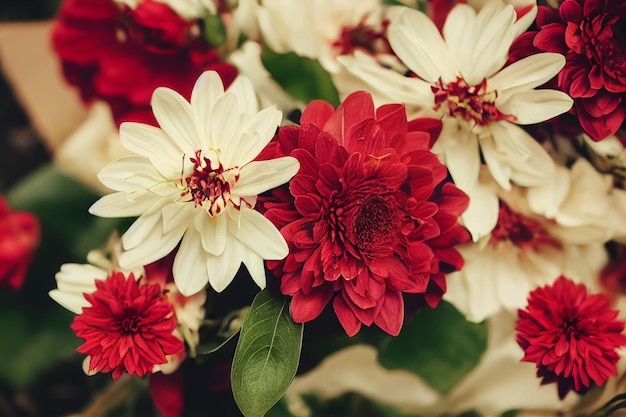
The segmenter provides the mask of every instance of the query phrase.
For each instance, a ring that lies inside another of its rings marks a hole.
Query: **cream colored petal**
[[[149,264],[165,257],[175,248],[180,241],[185,231],[182,229],[176,229],[166,234],[161,233],[162,225],[159,225],[151,230],[143,243],[125,252],[120,256],[119,263],[122,268],[128,269]]]
[[[512,95],[518,92],[526,91],[537,87],[543,84],[555,76],[563,67],[565,63],[565,59],[562,55],[554,53],[539,53],[519,60],[504,68],[488,79],[487,89],[498,91],[498,96],[496,100],[496,105],[508,99]]]
[[[282,119],[282,113],[273,106],[269,108],[262,110],[250,118],[245,121],[241,127],[240,134],[235,137],[229,138],[220,138],[221,142],[217,142],[221,151],[220,159],[224,167],[243,166],[251,161],[258,156],[261,151],[270,141],[273,137]]]
[[[570,175],[568,170],[563,167],[557,167],[554,173],[545,183],[538,186],[529,188],[527,192],[527,197],[528,203],[532,211],[542,215],[549,219],[554,218],[557,214],[562,203],[570,190]]]
[[[124,157],[105,166],[98,174],[98,179],[107,187],[117,191],[128,191],[147,190],[165,181],[165,178],[159,173],[148,159],[142,156],[131,156]]]
[[[197,212],[192,202],[175,202],[166,205],[161,209],[161,213],[163,225],[163,233],[168,233],[173,230],[178,228],[182,228],[186,229],[193,223],[193,219]]]
[[[230,284],[240,268],[243,256],[242,253],[247,250],[241,243],[234,239],[227,239],[224,251],[221,256],[214,256],[207,253],[206,260],[206,266],[209,276],[209,282],[212,288],[217,292],[221,292]]]
[[[472,24],[476,19],[476,13],[472,7],[464,4],[457,4],[449,13],[446,19],[443,29],[443,36],[451,54],[457,58],[459,69],[465,69],[472,65],[472,53],[475,45],[474,40],[476,36],[473,31],[477,28]]]
[[[477,242],[482,238],[489,235],[497,223],[499,210],[499,200],[496,193],[496,186],[492,182],[482,181],[476,183],[472,188],[465,190],[469,197],[469,206],[461,217],[464,225],[470,231],[473,241]]]
[[[213,217],[209,216],[205,211],[204,213],[197,215],[194,222],[196,229],[200,235],[202,246],[207,253],[216,256],[222,255],[227,240],[229,236],[227,230],[227,213],[222,213]]]
[[[100,217],[113,218],[134,217],[142,214],[160,200],[158,196],[142,191],[129,193],[127,192],[119,192],[110,194],[102,197],[97,201],[88,209],[89,213]]]
[[[84,293],[91,293],[96,290],[95,280],[99,279],[102,280],[107,277],[108,272],[102,269],[89,264],[63,264],[55,276],[57,288],[49,292],[50,297],[62,306],[76,314],[81,314],[83,308],[90,305],[84,297]]]
[[[511,96],[505,102],[498,102],[497,107],[504,114],[509,114],[515,116],[515,123],[523,125],[528,124],[535,124],[552,118],[562,114],[570,110],[573,104],[572,98],[564,92],[546,89],[547,90],[534,90],[517,93]]]
[[[199,133],[196,127],[196,122],[190,105],[179,93],[167,88],[159,87],[154,91],[151,102],[152,108],[155,116],[162,130],[177,143],[186,155],[193,155],[195,151],[201,148],[202,142],[199,137]]]
[[[174,141],[160,129],[146,124],[126,122],[121,124],[120,129],[120,141],[125,148],[137,154],[148,158],[152,164],[160,173],[164,178],[175,178],[180,177],[181,164],[185,151]]]
[[[445,123],[440,140],[445,140],[443,152],[445,156],[445,163],[456,185],[461,189],[465,191],[471,189],[477,181],[481,164],[480,159],[480,154],[478,141],[475,134],[460,127],[455,123]]]
[[[416,10],[402,7],[392,8],[389,15],[390,21],[387,34],[390,43],[393,50],[402,61],[406,65],[425,81],[434,83],[441,77],[445,83],[456,79],[458,66],[453,56],[449,53],[448,48],[437,28],[427,16]]]
[[[283,259],[288,253],[288,247],[286,242],[276,227],[266,218],[261,214],[254,210],[242,207],[240,211],[239,226],[233,221],[229,221],[228,227],[229,233],[251,250],[258,254],[262,258],[268,260],[276,260]]]
[[[216,100],[211,115],[211,123],[208,128],[207,132],[214,147],[223,151],[239,135],[240,125],[242,118],[241,110],[237,107],[237,99],[235,95],[227,92]],[[220,154],[220,162],[225,163],[223,158]],[[230,167],[229,164],[224,166]]]
[[[237,106],[241,114],[246,118],[252,117],[259,112],[258,99],[252,82],[247,76],[239,75],[228,88],[227,92],[234,94],[237,98]]]
[[[252,278],[257,285],[258,285],[260,289],[264,289],[266,285],[266,276],[264,264],[263,259],[254,252],[250,251],[243,251],[243,262]]]
[[[183,238],[174,260],[173,269],[173,274],[175,283],[180,292],[185,296],[190,296],[198,292],[203,290],[208,282],[208,274],[206,264],[204,260],[207,255],[203,249],[198,232],[192,227]]]
[[[240,172],[240,178],[231,192],[235,196],[242,197],[251,196],[255,196],[285,183],[291,179],[299,171],[299,164],[298,160],[292,157],[282,157],[271,160],[259,161],[253,161],[244,166]]]

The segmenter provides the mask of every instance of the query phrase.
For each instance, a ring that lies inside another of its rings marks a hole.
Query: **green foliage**
[[[249,311],[243,320],[240,336],[235,352],[231,373],[232,390],[237,405],[246,417],[260,417],[270,410],[283,395],[295,375],[299,362],[303,331],[303,325],[294,323],[288,312],[289,307],[287,298],[273,298],[267,289],[256,296]]]
[[[386,339],[381,345],[379,351],[379,362],[388,369],[406,369],[413,372],[422,378],[432,387],[442,393],[447,393],[468,373],[478,364],[487,344],[487,328],[485,323],[477,324],[468,322],[450,303],[443,302],[435,309],[423,309],[411,322],[407,323],[398,337]]]
[[[53,367],[59,360],[72,357],[80,341],[75,336],[70,328],[71,319],[73,315],[59,307],[51,311],[42,311],[37,305],[26,308],[21,307],[15,302],[4,298],[0,305],[0,332],[2,339],[0,346],[0,357],[4,358],[0,363],[0,382],[18,389],[23,388],[34,382],[40,374]]]
[[[266,49],[263,53],[261,58],[264,65],[273,78],[294,98],[306,104],[315,99],[322,99],[334,105],[335,107],[339,105],[339,96],[330,76],[327,71],[322,68],[318,61],[296,55],[295,53],[279,54]]]
[[[349,393],[330,400],[323,400],[313,395],[304,395],[303,399],[311,411],[310,417],[355,417],[359,416],[376,417],[412,417],[415,415],[402,413],[390,407],[379,404],[355,393]]]

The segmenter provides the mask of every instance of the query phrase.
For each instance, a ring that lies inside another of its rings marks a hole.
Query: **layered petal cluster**
[[[52,34],[53,46],[61,61],[63,72],[68,82],[79,89],[83,99],[88,102],[97,99],[107,101],[118,125],[124,121],[135,121],[155,124],[149,105],[152,92],[159,86],[171,88],[188,97],[195,81],[202,72],[211,69],[219,72],[227,85],[236,77],[236,70],[233,66],[223,63],[217,50],[213,49],[202,37],[200,19],[185,7],[172,8],[169,3],[175,3],[182,7],[181,2],[166,2],[154,0],[132,1],[98,0],[65,0],[61,6]]]
[[[164,297],[160,286],[155,284],[140,285],[132,274],[127,277],[122,273],[113,273],[104,280],[95,281],[96,290],[92,293],[84,295],[90,306],[82,308],[82,313],[74,318],[71,326],[77,336],[86,341],[76,350],[89,356],[89,373],[104,372],[112,372],[113,379],[117,379],[124,373],[141,376],[151,373],[154,367],[168,362],[168,356],[179,354],[184,351],[184,345],[181,339],[174,335],[177,323],[172,305]]]
[[[289,157],[258,161],[254,160],[272,138],[281,119],[281,112],[272,107],[259,111],[255,94],[248,79],[240,76],[226,92],[218,74],[209,70],[198,79],[189,102],[172,90],[161,87],[154,92],[152,106],[160,128],[137,123],[124,123],[120,129],[120,138],[123,146],[138,155],[121,159],[108,165],[98,174],[102,183],[116,192],[100,199],[90,209],[90,213],[104,217],[124,217],[139,216],[122,237],[124,251],[119,260],[121,267],[130,268],[148,264],[164,257],[176,249],[173,272],[175,282],[181,293],[188,296],[202,290],[209,282],[215,291],[222,291],[232,280],[243,261],[254,281],[261,287],[265,286],[264,259],[282,260],[289,251],[286,242],[273,224],[254,209],[257,195],[286,182],[297,172],[299,165],[295,158]]]
[[[444,298],[454,304],[471,321],[480,322],[502,310],[512,312],[524,306],[528,293],[538,286],[553,283],[559,276],[564,275],[593,289],[598,288],[598,277],[608,260],[608,254],[604,244],[625,232],[623,209],[620,203],[621,198],[612,187],[610,176],[599,174],[585,159],[580,158],[569,168],[557,166],[554,176],[542,186],[527,188],[515,187],[510,191],[506,191],[496,185],[488,175],[481,175],[480,187],[494,190],[498,197],[497,221],[489,235],[478,242],[458,248],[466,262],[463,269],[448,276],[448,290]],[[479,216],[484,214],[479,212],[469,214]]]
[[[5,199],[0,194],[0,285],[5,285],[17,291],[22,285],[35,251],[39,244],[40,238],[40,225],[38,219],[32,213],[24,212],[12,211]]]
[[[108,340],[114,344],[97,346],[98,332],[105,332],[108,326],[117,326],[124,318],[121,310],[113,308],[116,304],[130,306],[133,298],[138,294],[150,294],[149,301],[160,305],[159,311],[164,313],[160,320],[157,314],[145,312],[147,305],[126,308],[124,314],[150,315],[155,322],[161,320],[167,322],[161,335],[174,344],[171,334],[178,339],[177,345],[186,342],[193,353],[199,342],[199,328],[205,315],[204,304],[206,300],[206,292],[201,292],[185,298],[174,285],[171,272],[172,256],[134,270],[124,270],[116,263],[121,253],[121,243],[118,236],[114,234],[104,250],[95,250],[88,253],[88,264],[63,264],[56,276],[57,288],[49,292],[51,298],[80,317],[87,309],[91,309],[86,318],[76,318],[75,321],[84,323],[83,335],[90,336],[84,340],[90,343],[90,350],[82,352],[87,354],[86,365],[86,372],[106,372],[118,370],[116,375],[126,372],[133,373],[130,369],[120,362],[119,366],[107,365],[100,361],[102,366],[98,366],[92,359],[94,355],[121,347],[121,343],[128,343],[121,332],[118,339]],[[141,369],[153,373],[158,371],[169,374],[176,370],[187,356],[185,349],[178,349],[173,353],[166,353],[166,361],[160,360],[151,364],[155,357],[143,354],[141,348],[132,359],[134,364],[143,363]],[[93,300],[108,292],[105,302],[110,306],[104,309],[102,302],[96,309]],[[94,313],[99,317],[101,326],[97,327],[93,319]],[[171,312],[174,318],[174,327],[170,330]],[[123,287],[131,293],[118,293]],[[143,335],[148,336],[148,330],[140,329]],[[127,283],[132,278],[136,283]],[[106,291],[99,291],[103,285]],[[150,289],[143,287],[155,287]]]
[[[292,297],[291,314],[296,323],[314,320],[330,302],[347,335],[355,335],[363,325],[375,324],[389,334],[397,335],[403,323],[404,313],[403,293],[420,294],[429,306],[436,306],[446,289],[444,273],[461,268],[463,261],[453,246],[467,241],[469,234],[456,221],[467,205],[467,197],[448,180],[446,170],[429,148],[440,127],[438,120],[430,119],[407,122],[404,105],[386,105],[375,110],[371,96],[365,92],[354,92],[336,110],[324,101],[313,101],[303,111],[300,127],[290,126],[281,128],[278,133],[277,154],[288,154],[298,159],[302,168],[286,188],[277,189],[263,201],[267,217],[277,225],[289,245],[289,254],[283,263],[273,263],[273,271],[280,279],[281,292]]]
[[[561,3],[558,10],[547,7],[540,7],[537,17],[538,32],[534,33],[533,45],[540,50],[563,54],[566,58],[565,66],[558,75],[558,87],[569,94],[574,100],[574,110],[583,130],[597,142],[615,133],[623,123],[626,117],[626,49],[623,29],[626,24],[626,1],[599,0],[595,1],[567,0]]]
[[[602,386],[610,376],[617,374],[616,364],[619,359],[617,349],[626,345],[626,337],[622,333],[626,324],[616,319],[619,311],[611,309],[609,298],[603,294],[590,294],[584,284],[577,284],[562,276],[551,285],[535,289],[529,296],[527,308],[518,310],[518,319],[516,327],[518,344],[525,350],[523,361],[537,364],[537,376],[542,378],[542,384],[557,383],[559,396],[562,400],[572,390],[578,393],[584,393],[593,385]]]
[[[552,159],[535,140],[519,126],[542,122],[568,111],[572,105],[572,99],[562,91],[536,88],[555,76],[565,63],[565,57],[555,53],[543,53],[532,55],[507,66],[508,52],[512,43],[530,24],[536,13],[535,7],[518,20],[514,8],[499,1],[488,2],[478,13],[468,5],[458,4],[450,11],[441,33],[427,16],[411,8],[397,7],[389,14],[388,38],[393,51],[410,70],[409,76],[382,67],[375,62],[351,57],[339,57],[340,61],[354,74],[381,94],[379,102],[401,102],[406,104],[410,116],[419,115],[441,117],[444,125],[441,136],[433,148],[448,168],[457,186],[469,194],[473,204],[480,204],[489,213],[495,212],[495,198],[484,199],[473,195],[482,161],[487,165],[491,174],[503,188],[510,189],[512,183],[523,186],[537,185],[549,178],[554,169]],[[464,219],[475,240],[485,233],[481,228],[482,224],[474,224]]]

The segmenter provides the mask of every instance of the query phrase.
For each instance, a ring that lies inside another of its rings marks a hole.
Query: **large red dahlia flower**
[[[90,294],[85,294],[85,298],[92,305],[83,308],[82,314],[75,317],[71,326],[78,337],[82,338],[85,342],[76,350],[89,356],[89,372],[112,372],[113,379],[117,379],[124,373],[141,376],[151,373],[156,365],[167,364],[169,355],[177,355],[184,351],[183,341],[174,334],[177,322],[173,307],[166,299],[159,284],[140,284],[131,273],[127,278],[123,273],[113,272],[105,281],[96,280],[96,291]]]
[[[617,374],[616,364],[619,359],[616,349],[626,345],[626,337],[622,333],[626,324],[616,319],[618,311],[611,309],[609,297],[604,294],[589,294],[584,284],[576,284],[562,276],[551,285],[538,288],[530,293],[527,308],[518,310],[517,335],[517,343],[526,351],[522,361],[535,363],[537,367],[537,376],[542,378],[542,384],[556,382],[558,386],[558,395],[562,400],[570,390],[580,393],[586,392],[593,383],[601,387],[611,375]]]
[[[566,64],[558,76],[558,85],[561,90],[568,93],[574,100],[574,110],[584,131],[597,142],[618,131],[626,116],[626,0],[565,0],[557,10],[542,6],[539,9],[536,21],[539,31],[534,38],[533,45],[543,51],[560,53],[566,56]]]
[[[277,136],[276,153],[296,157],[302,168],[292,180],[288,191],[284,188],[275,190],[262,204],[267,210],[266,216],[275,223],[289,244],[290,252],[285,260],[269,264],[281,281],[281,292],[292,297],[291,314],[296,323],[314,320],[331,300],[335,313],[348,335],[356,335],[362,324],[369,326],[373,323],[389,334],[397,335],[402,327],[404,315],[403,293],[422,294],[426,303],[433,307],[437,305],[446,289],[444,273],[459,269],[464,261],[453,246],[468,241],[470,235],[456,221],[468,205],[468,197],[448,180],[446,169],[430,151],[431,137],[426,131],[440,129],[440,121],[429,119],[407,122],[404,106],[398,104],[386,105],[375,110],[371,96],[364,92],[356,92],[347,97],[337,110],[324,101],[312,101],[303,112],[300,126],[281,127]]]
[[[218,51],[207,44],[201,33],[202,26],[200,20],[188,20],[181,17],[165,3],[153,0],[143,0],[134,9],[113,0],[64,0],[52,36],[53,46],[60,58],[64,74],[69,83],[79,88],[83,100],[89,102],[94,99],[103,100],[109,104],[116,122],[132,121],[156,124],[149,103],[154,89],[161,86],[170,88],[189,98],[193,85],[200,74],[207,70],[216,70],[227,86],[237,75],[235,67],[221,62]]]

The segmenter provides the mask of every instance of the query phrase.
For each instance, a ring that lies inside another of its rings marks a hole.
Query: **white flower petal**
[[[538,12],[538,7],[534,3],[531,9],[515,22],[513,34],[515,39],[528,29],[535,20]],[[533,3],[536,1],[532,0]]]
[[[149,235],[154,235],[155,230],[159,233],[163,232],[161,213],[155,209],[148,212],[145,212],[134,221],[122,237],[122,241],[124,250],[129,250],[134,248],[146,241]]]
[[[241,243],[233,239],[227,239],[223,254],[220,256],[215,256],[208,254],[206,258],[206,267],[209,272],[209,282],[211,286],[215,291],[220,292],[224,290],[232,281],[240,267],[243,258],[242,253],[247,250]]]
[[[175,202],[166,205],[161,209],[161,213],[163,224],[163,233],[168,233],[173,230],[179,228],[187,229],[192,223],[193,217],[196,211],[193,203],[189,202]]]
[[[102,197],[91,206],[88,210],[90,214],[107,218],[134,217],[140,215],[145,211],[159,201],[159,197],[146,192],[133,192],[135,193],[119,192],[113,193]]]
[[[254,281],[259,287],[260,289],[264,289],[266,285],[266,276],[264,264],[263,259],[255,253],[251,251],[243,251],[243,261],[249,273]]]
[[[472,32],[476,29],[474,25],[469,23],[476,21],[476,13],[472,7],[464,4],[457,4],[449,13],[446,18],[443,30],[443,36],[451,54],[455,56],[458,62],[459,68],[467,68],[472,65],[472,53],[475,46],[473,42],[476,35]]]
[[[545,183],[538,186],[529,188],[527,192],[527,197],[529,206],[533,212],[540,214],[550,219],[554,218],[557,214],[562,203],[570,190],[570,171],[563,167],[557,167],[554,173]]]
[[[537,87],[543,84],[555,76],[563,67],[565,63],[565,59],[562,55],[554,53],[538,53],[515,62],[501,70],[490,78],[488,80],[487,89],[498,91],[498,96],[496,100],[496,106],[502,101],[506,101],[511,95],[522,91],[526,91]]]
[[[507,161],[499,154],[492,136],[486,136],[480,138],[480,143],[483,156],[491,174],[500,187],[508,191],[511,189],[510,180],[512,168],[508,166]]]
[[[547,90],[534,90],[517,93],[511,96],[506,101],[497,103],[498,109],[505,114],[510,114],[515,116],[517,124],[532,124],[539,123],[564,113],[570,110],[573,104],[572,98],[564,92],[546,89]]]
[[[476,135],[469,131],[462,129],[455,123],[444,123],[444,130],[441,135],[443,140],[455,143],[447,143],[442,152],[445,156],[445,163],[455,183],[460,189],[465,191],[471,189],[477,181],[480,167],[480,154],[478,142]]]
[[[479,12],[474,22],[474,31],[478,36],[474,41],[471,66],[462,69],[465,80],[471,85],[479,84],[484,78],[488,78],[505,65],[508,55],[508,51],[514,39],[514,34],[512,30],[512,26],[516,19],[516,15],[512,6],[503,7],[501,2],[490,2]]]
[[[225,167],[230,167],[237,166],[241,167],[256,158],[273,137],[282,119],[282,113],[274,106],[269,108],[262,110],[250,118],[245,121],[241,128],[241,134],[232,138],[214,138],[222,151],[220,156],[220,160]]]
[[[120,140],[122,145],[127,149],[133,152],[149,159],[152,164],[160,173],[164,178],[175,178],[180,177],[182,159],[185,151],[162,130],[158,128],[146,124],[126,122],[121,124],[120,129]]]
[[[107,277],[108,272],[100,268],[87,264],[63,264],[55,276],[57,288],[49,292],[50,297],[65,308],[77,314],[81,314],[83,307],[89,306],[89,302],[84,297],[84,293],[91,293],[96,290],[95,281],[98,279],[102,280]]]
[[[228,88],[227,92],[234,94],[237,98],[237,106],[241,115],[245,118],[249,118],[259,112],[258,101],[254,87],[251,81],[248,77],[238,76]]]
[[[200,234],[202,247],[210,254],[216,256],[222,255],[228,238],[227,225],[227,214],[223,213],[213,217],[204,212],[196,215],[194,224],[196,229]]]
[[[389,15],[390,23],[387,34],[392,49],[402,61],[406,65],[420,77],[433,84],[441,77],[445,83],[456,79],[458,67],[454,59],[449,52],[447,46],[433,22],[424,14],[414,9],[399,7],[394,7]]]
[[[499,201],[497,196],[495,187],[491,182],[485,181],[479,181],[471,188],[465,191],[468,195],[469,199],[469,203],[468,207],[462,215],[462,222],[471,234],[474,242],[476,242],[490,233],[497,223],[499,210]]]
[[[195,116],[196,120],[200,121],[198,128],[202,149],[210,148],[214,146],[210,139],[210,134],[212,121],[212,114],[213,108],[217,99],[224,94],[224,89],[222,81],[219,75],[214,71],[205,71],[198,79],[195,84],[192,93],[190,103]]]
[[[240,172],[240,177],[235,186],[231,191],[232,195],[240,197],[255,196],[285,183],[291,179],[299,171],[299,163],[297,159],[288,156],[264,161],[253,161],[244,166]]]
[[[188,233],[184,236],[175,257],[173,267],[173,274],[175,283],[181,294],[188,296],[192,295],[204,289],[208,281],[208,274],[205,261],[206,253],[203,251],[198,232],[193,229],[189,229]]]
[[[162,225],[159,225],[150,231],[150,233],[142,244],[124,252],[120,257],[119,262],[120,266],[125,269],[129,269],[148,264],[156,261],[168,255],[177,246],[186,230],[182,229],[176,229],[166,234],[161,233]]]
[[[172,90],[167,88],[159,87],[154,91],[151,103],[154,115],[164,132],[176,141],[185,154],[189,156],[193,155],[196,150],[200,149],[202,144],[199,137],[199,133],[196,126],[192,110],[189,103],[179,94]]]
[[[231,93],[225,93],[216,100],[211,116],[211,124],[207,132],[210,136],[213,146],[221,150],[234,140],[237,132],[240,128],[241,116],[240,111],[237,106],[237,99],[235,95]],[[221,163],[225,163],[228,159],[220,156]],[[229,167],[232,165],[224,165]]]
[[[286,242],[276,227],[266,218],[261,214],[256,211],[244,207],[240,208],[239,226],[233,221],[229,221],[228,228],[229,232],[238,240],[244,244],[248,249],[253,251],[266,260],[280,260],[287,256],[288,252],[288,247]]]
[[[107,187],[117,191],[126,191],[149,190],[157,184],[163,183],[165,179],[155,168],[148,159],[142,156],[130,156],[122,158],[107,165],[98,173],[98,179]]]

